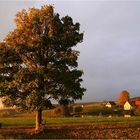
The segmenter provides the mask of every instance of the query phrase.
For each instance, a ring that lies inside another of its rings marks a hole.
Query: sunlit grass
[[[0,118],[0,123],[2,123],[2,126],[33,126],[35,123],[35,118],[27,118],[17,117],[15,118]]]
[[[110,118],[106,117],[83,117],[85,118],[77,117],[60,118],[47,118],[44,117],[42,118],[46,121],[46,125],[57,125],[74,124],[88,124],[104,122],[107,123],[122,122],[131,123],[135,123],[140,122],[140,117],[132,117],[128,118],[120,117],[114,117]],[[27,117],[23,116],[25,117],[18,116],[20,117],[4,118],[0,118],[0,122],[1,122],[3,126],[35,126],[35,117],[33,116],[28,117],[27,115]]]
[[[86,117],[82,118],[78,117],[71,117],[67,118],[50,118],[46,119],[46,124],[54,125],[55,124],[89,124],[103,122],[109,123],[109,122],[111,123],[116,122],[120,122],[135,123],[140,122],[140,117],[133,117],[129,118],[119,117],[110,118],[106,117]]]

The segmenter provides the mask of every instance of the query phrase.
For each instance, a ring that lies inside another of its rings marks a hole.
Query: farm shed
[[[140,106],[140,100],[136,100],[138,101],[135,101],[135,105],[138,106]]]
[[[110,102],[107,102],[105,106],[109,108],[111,108],[116,105],[116,103],[112,101],[108,101]]]

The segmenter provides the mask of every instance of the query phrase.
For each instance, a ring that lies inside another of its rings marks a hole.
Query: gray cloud
[[[118,96],[119,92],[124,89],[129,90],[131,97],[138,96],[140,95],[140,90],[139,86],[140,80],[140,66],[139,62],[140,58],[140,13],[140,1],[113,1],[88,1],[84,0],[78,1],[66,1],[62,0],[58,1],[48,0],[45,1],[37,1],[22,3],[16,1],[7,4],[5,1],[5,5],[0,1],[0,15],[1,19],[3,19],[0,23],[0,31],[1,29],[0,38],[2,38],[10,30],[14,27],[13,24],[13,18],[17,10],[20,9],[34,6],[39,7],[45,4],[54,4],[55,10],[57,12],[62,16],[68,15],[72,17],[75,22],[80,22],[81,26],[81,31],[84,31],[84,39],[83,43],[77,45],[81,53],[79,59],[79,68],[84,70],[84,74],[83,78],[84,80],[83,85],[88,89],[82,101],[107,100],[115,100]]]
[[[15,26],[14,19],[17,12],[22,10],[23,9],[27,9],[34,6],[35,2],[36,1],[25,1],[21,0],[19,1],[13,0],[15,1],[7,0],[2,0],[4,1],[0,1],[0,40],[3,40],[8,33],[9,31],[13,30],[13,29]]]

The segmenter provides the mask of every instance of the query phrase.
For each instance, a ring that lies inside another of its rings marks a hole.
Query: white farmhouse
[[[132,110],[133,108],[131,104],[127,101],[126,101],[124,105],[124,110]]]
[[[108,101],[106,105],[104,105],[108,108],[111,108],[116,105],[115,102],[111,101],[109,101],[109,103]]]

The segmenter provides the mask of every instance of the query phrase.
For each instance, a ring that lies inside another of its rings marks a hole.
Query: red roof
[[[135,105],[136,105],[140,106],[140,101],[135,101]]]

